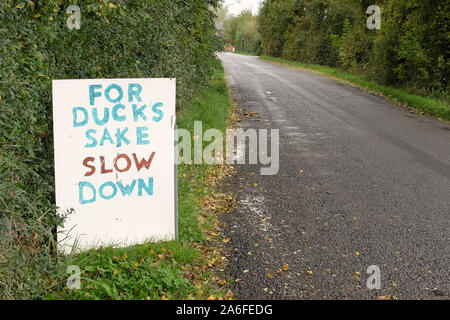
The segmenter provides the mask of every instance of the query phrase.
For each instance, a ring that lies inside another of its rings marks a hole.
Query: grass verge
[[[362,88],[371,93],[385,96],[393,104],[413,109],[422,114],[431,115],[435,116],[441,120],[445,120],[450,121],[450,104],[438,99],[416,95],[409,92],[403,89],[395,88],[381,85],[362,76],[359,76],[342,71],[336,68],[312,64],[306,64],[299,62],[263,55],[262,54],[261,59],[273,62],[293,68],[299,68],[314,72],[344,83]]]
[[[232,298],[232,293],[221,287],[226,283],[226,279],[219,279],[217,269],[223,267],[226,261],[221,255],[221,242],[218,238],[217,214],[227,210],[229,203],[227,196],[217,192],[216,188],[222,179],[230,173],[225,166],[215,167],[204,165],[189,165],[181,164],[178,169],[179,193],[179,239],[175,241],[142,244],[125,248],[100,248],[65,257],[64,266],[52,281],[53,285],[46,299],[223,299]],[[225,131],[230,115],[231,102],[222,67],[218,61],[217,70],[213,76],[208,87],[202,90],[192,104],[177,115],[177,127],[189,130],[192,137],[194,120],[202,121],[203,129],[214,128]],[[81,268],[81,289],[69,290],[66,285],[67,278],[66,267],[73,264]]]

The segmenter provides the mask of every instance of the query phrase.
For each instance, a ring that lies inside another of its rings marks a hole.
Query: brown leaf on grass
[[[231,290],[228,290],[224,298],[227,300],[232,300],[234,299],[234,295]]]

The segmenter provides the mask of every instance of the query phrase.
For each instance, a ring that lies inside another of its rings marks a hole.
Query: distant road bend
[[[229,241],[230,257],[229,274],[236,279],[234,290],[239,299],[386,299],[390,298],[411,299],[450,299],[450,125],[432,118],[413,113],[407,109],[391,105],[382,98],[309,72],[285,68],[253,57],[223,52],[220,56],[240,112],[257,112],[253,117],[242,117],[242,128],[280,128],[280,170],[275,176],[260,176],[258,166],[236,165],[238,172],[228,187],[237,193],[237,207],[235,212],[222,218],[225,225],[224,233],[233,240]],[[377,265],[381,271],[381,290],[366,288],[367,267]]]

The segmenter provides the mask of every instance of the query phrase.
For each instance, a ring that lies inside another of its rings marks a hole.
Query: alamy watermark
[[[366,271],[369,276],[366,282],[366,287],[370,290],[381,290],[381,271],[379,267],[375,265],[370,265]],[[81,289],[81,272],[80,268],[76,265],[71,265],[67,267],[66,273],[70,276],[67,278],[66,285],[69,290],[77,289],[77,290]]]
[[[371,30],[373,29],[377,29],[377,30],[381,29],[381,10],[379,6],[374,5],[370,5],[367,9],[366,13],[371,15],[367,18],[367,28]]]
[[[81,8],[77,5],[71,5],[67,8],[66,12],[69,16],[67,19],[66,24],[68,29],[71,30],[75,29],[78,30],[81,28]],[[376,28],[377,30],[381,29],[381,10],[379,6],[375,5],[371,5],[367,8],[366,13],[370,15],[367,19],[367,28],[371,30]]]
[[[76,289],[81,289],[81,273],[80,268],[76,265],[71,265],[67,267],[66,273],[70,275],[67,279],[66,284],[67,288],[71,290]]]
[[[203,132],[201,121],[194,121],[194,136],[192,137],[190,131],[183,129],[176,129],[177,142],[176,145],[176,164],[225,164],[259,164],[265,166],[260,169],[261,175],[276,175],[279,169],[279,129],[227,129],[224,137],[222,131],[217,129],[209,129]],[[204,146],[204,142],[208,143]]]
[[[81,28],[81,11],[79,6],[75,5],[72,5],[67,8],[66,12],[69,16],[67,19],[66,24],[68,29],[71,30],[75,29],[78,30]]]
[[[381,271],[379,267],[375,265],[372,265],[368,267],[366,272],[370,275],[367,280],[366,285],[369,290],[377,289],[377,290],[381,289]]]

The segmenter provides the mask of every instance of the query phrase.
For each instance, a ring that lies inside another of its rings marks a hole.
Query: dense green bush
[[[258,18],[263,54],[295,60],[305,63],[313,63],[336,67],[358,74],[362,74],[385,85],[405,87],[423,94],[433,94],[448,98],[450,66],[450,54],[449,50],[450,38],[449,26],[450,18],[450,2],[431,0],[380,0],[375,3],[369,0],[264,0]],[[381,30],[370,30],[366,27],[367,7],[376,3],[381,9]]]
[[[49,274],[58,270],[58,262],[54,252],[53,232],[59,220],[55,217],[54,196],[51,84],[51,79],[159,77],[177,77],[177,110],[181,109],[189,103],[199,88],[209,79],[215,59],[214,52],[220,49],[214,26],[214,13],[210,10],[218,5],[218,0],[150,0],[144,1],[122,0],[59,0],[25,1],[1,0],[0,5],[0,298],[33,298],[42,296],[50,284]],[[70,30],[66,27],[67,7],[77,3],[81,9],[81,30]]]
[[[244,11],[237,16],[233,16],[226,19],[224,27],[224,41],[226,45],[230,45],[234,46],[237,51],[240,51],[254,53],[259,53],[260,51],[261,40],[260,35],[257,29],[257,17],[252,15],[251,10]]]

